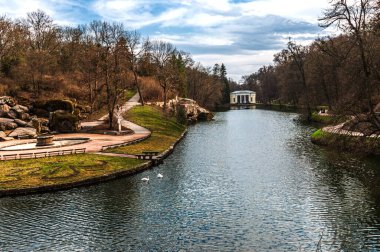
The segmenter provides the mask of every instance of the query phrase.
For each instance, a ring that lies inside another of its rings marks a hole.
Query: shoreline
[[[351,152],[368,155],[380,156],[380,141],[379,137],[375,137],[363,136],[356,134],[349,134],[346,132],[339,132],[329,131],[325,129],[329,127],[316,130],[310,137],[312,143],[317,145],[322,146],[333,149],[339,151]]]
[[[95,177],[73,182],[54,185],[42,186],[29,188],[11,189],[0,190],[0,198],[5,197],[12,197],[29,195],[33,194],[37,194],[54,192],[68,190],[76,188],[81,187],[96,185],[101,183],[111,181],[120,178],[134,175],[142,172],[146,170],[151,169],[157,165],[161,164],[163,161],[165,159],[172,154],[175,148],[184,138],[187,134],[187,127],[182,134],[172,143],[168,149],[158,155],[158,158],[155,160],[146,162],[142,164],[127,170],[123,170]]]

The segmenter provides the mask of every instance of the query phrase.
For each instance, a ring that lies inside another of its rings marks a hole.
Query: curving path
[[[134,132],[134,134],[122,136],[114,135],[83,133],[55,134],[55,138],[64,138],[79,137],[90,138],[91,140],[85,143],[70,146],[43,148],[45,149],[27,150],[0,151],[0,155],[24,154],[27,153],[43,153],[48,151],[69,150],[74,148],[77,149],[86,148],[86,153],[95,153],[102,154],[102,146],[126,143],[146,138],[152,133],[149,130],[131,122],[124,119],[121,123],[125,127],[132,129]],[[134,107],[140,105],[138,102],[139,97],[138,93],[134,96],[122,106],[122,111],[125,112]],[[107,115],[95,121],[82,123],[82,127],[88,130],[94,127],[105,123],[106,118],[107,120]],[[32,141],[29,139],[27,140],[15,140],[4,142],[0,142],[0,147],[11,146],[25,143],[29,143]],[[116,154],[112,154],[115,155],[129,157],[135,157],[131,155]]]

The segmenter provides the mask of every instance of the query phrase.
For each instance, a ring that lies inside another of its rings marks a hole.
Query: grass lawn
[[[43,186],[63,184],[80,181],[116,172],[129,170],[145,162],[141,160],[116,157],[110,157],[98,155],[86,154],[77,154],[79,155],[74,155],[54,157],[39,159],[30,159],[11,161],[4,161],[0,163],[0,190],[29,188]]]
[[[152,133],[151,137],[144,141],[133,145],[106,150],[108,152],[116,153],[139,154],[145,151],[157,151],[162,152],[168,149],[184,131],[186,127],[176,122],[176,118],[172,117],[166,117],[163,113],[161,109],[155,107],[149,106],[136,106],[127,112],[127,113],[124,117],[133,122],[137,124],[150,130]]]

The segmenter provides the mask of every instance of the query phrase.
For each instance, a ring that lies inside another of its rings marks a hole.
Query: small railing
[[[101,151],[106,151],[104,150],[111,149],[121,147],[127,146],[144,141],[145,140],[151,136],[149,135],[143,138],[139,139],[137,139],[132,141],[121,143],[109,145],[102,146]]]
[[[76,149],[60,150],[44,152],[27,153],[13,154],[5,154],[0,156],[0,160],[4,161],[11,160],[30,159],[34,159],[50,157],[67,155],[78,154],[82,154],[86,153],[86,148],[79,148],[81,149]]]

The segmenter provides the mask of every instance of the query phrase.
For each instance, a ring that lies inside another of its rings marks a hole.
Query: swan
[[[148,182],[149,181],[149,177],[145,177],[141,179],[143,182]]]
[[[160,173],[158,173],[157,176],[157,178],[163,178],[163,175]]]

